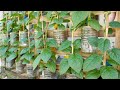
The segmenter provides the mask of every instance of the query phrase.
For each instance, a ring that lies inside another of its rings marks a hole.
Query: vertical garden
[[[115,20],[118,11],[15,11],[11,13],[4,13],[3,17],[1,20],[2,28],[0,31],[0,79],[15,77],[14,79],[23,79],[21,78],[30,79],[99,79],[97,78],[106,79],[120,79],[120,68],[119,70],[120,62],[120,49],[114,46],[115,40],[110,38],[112,37],[115,38],[115,33],[117,29],[115,28],[120,28],[120,21]]]

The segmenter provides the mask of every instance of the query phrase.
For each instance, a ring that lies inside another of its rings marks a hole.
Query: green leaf
[[[89,37],[88,40],[89,44],[95,47],[99,46],[98,45],[98,38],[96,37]]]
[[[59,14],[59,16],[65,18],[63,17],[67,16],[68,12],[66,11],[61,11]]]
[[[71,41],[67,40],[65,41],[63,41],[60,46],[58,50],[60,51],[65,49],[69,47],[70,45],[71,47]]]
[[[113,49],[108,51],[108,53],[111,59],[112,59],[118,63],[119,65],[120,63],[120,49],[114,48]]]
[[[74,11],[72,14],[72,18],[73,26],[75,27],[80,23],[86,19],[90,13],[90,11]]]
[[[112,34],[113,33],[113,29],[111,27],[110,29],[109,27],[108,34]]]
[[[43,34],[43,32],[41,30],[40,32],[36,32],[37,34],[36,33],[35,38],[40,38]]]
[[[46,17],[49,18],[51,17],[52,13],[52,11],[48,11]]]
[[[71,50],[71,46],[69,46],[69,47],[61,51],[66,52],[71,52],[72,48]],[[77,48],[77,50],[78,50],[78,49]]]
[[[100,71],[96,69],[93,70],[88,72],[87,71],[86,78],[87,79],[98,79],[100,76]]]
[[[55,23],[51,23],[53,24],[49,24],[48,28],[50,29],[54,27]]]
[[[34,11],[33,13],[34,17],[38,17],[39,15],[39,11]]]
[[[58,18],[60,19],[55,18],[54,17],[53,22],[57,24],[62,24],[63,22],[63,18]]]
[[[13,53],[8,57],[6,59],[8,62],[14,59],[15,57],[16,59],[17,54],[15,53]]]
[[[32,59],[33,54],[31,53],[27,53],[23,55],[20,59],[20,60],[25,59],[29,61]]]
[[[118,79],[120,79],[120,71],[118,71]]]
[[[99,39],[98,43],[98,47],[103,53],[109,49],[110,47],[110,40],[109,39],[105,39],[101,38],[102,39]]]
[[[44,45],[42,39],[36,39],[35,42],[35,47],[38,48],[39,48]]]
[[[76,39],[73,44],[75,49],[79,49],[81,45],[81,39]]]
[[[110,66],[105,66],[107,67],[103,67],[100,69],[101,77],[104,79],[118,79],[118,74],[117,70]]]
[[[49,41],[48,39],[47,45],[50,47],[58,47],[57,44],[56,40],[54,39],[50,39]]]
[[[5,54],[8,48],[9,47],[3,46],[1,47],[0,48],[0,56]]]
[[[55,73],[56,69],[56,63],[53,61],[49,61],[46,65],[48,69],[49,70],[54,73]]]
[[[46,68],[43,63],[40,63],[40,69],[39,70],[40,72],[44,70],[44,68]]]
[[[23,64],[28,64],[30,62],[28,60],[24,59],[22,63]]]
[[[62,24],[63,22],[63,18],[59,18],[58,21],[59,19],[58,24]]]
[[[102,56],[95,54],[93,54],[89,56],[84,62],[83,67],[83,71],[87,71],[86,72],[97,68],[101,63],[102,61]]]
[[[110,64],[113,66],[119,66],[119,65],[115,60],[111,59],[109,59],[108,62]]]
[[[38,22],[38,25],[41,29],[42,27],[42,22]],[[43,21],[43,26],[44,30],[46,26],[46,22],[44,21]]]
[[[29,18],[28,17],[24,19],[24,24],[27,25],[29,21]]]
[[[39,54],[36,58],[33,63],[33,70],[37,67],[41,59],[41,55]]]
[[[46,48],[42,50],[41,54],[41,58],[46,64],[47,62],[50,58],[51,58],[52,54],[51,50],[48,48]]]
[[[64,58],[64,59],[61,60],[60,65],[60,72],[59,70],[61,76],[62,74],[66,73],[69,68],[68,60]]]
[[[59,20],[56,18],[54,18],[53,21],[54,23],[59,24]]]
[[[74,54],[70,55],[70,56],[68,60],[69,66],[78,73],[81,71],[83,63],[83,59],[81,55],[79,54]]]
[[[109,23],[110,27],[113,28],[120,28],[120,22],[117,21],[113,21]]]
[[[28,53],[27,55],[26,53],[25,59],[30,61],[31,60],[33,55],[31,54],[33,53]]]
[[[18,48],[16,47],[12,47],[9,49],[9,53],[10,51],[11,53],[17,51]]]
[[[90,26],[94,29],[98,31],[100,30],[100,25],[98,21],[94,19],[90,20],[88,22]]]
[[[61,25],[58,25],[58,29],[61,30],[65,30],[65,26],[63,24],[59,24]]]
[[[82,71],[79,73],[74,74],[78,77],[78,78],[83,79],[84,74],[83,73]]]
[[[77,75],[75,76],[81,79],[83,79],[83,72],[81,70],[79,73],[75,72],[72,68],[71,70],[72,74],[73,74]]]
[[[29,52],[29,48],[28,47],[23,49],[22,49],[20,53],[20,55],[25,54],[28,50]]]

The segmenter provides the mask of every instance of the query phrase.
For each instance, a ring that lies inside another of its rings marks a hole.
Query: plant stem
[[[24,21],[23,23],[23,32],[24,30]],[[24,15],[23,18],[24,20]]]
[[[18,47],[19,48],[18,51],[18,60],[20,56],[19,53],[20,48]],[[19,38],[20,36],[20,31],[18,31],[19,36],[18,34]],[[18,23],[19,21],[19,15],[18,17]],[[19,40],[20,42],[20,37]]]
[[[108,37],[108,32],[109,24],[109,20],[108,13],[105,14],[106,22],[106,27],[104,37],[106,40]],[[105,50],[104,54],[103,65],[106,66],[107,53]]]
[[[74,44],[73,46],[74,38],[74,30],[76,29],[72,30],[72,55],[74,52]]]
[[[45,44],[47,40],[47,34],[48,26],[48,22],[46,22],[47,26],[46,24],[45,36]],[[47,44],[46,47],[47,49]]]
[[[8,13],[6,16],[6,25],[7,27],[8,17]],[[7,28],[7,39],[9,35],[8,30],[8,26]]]

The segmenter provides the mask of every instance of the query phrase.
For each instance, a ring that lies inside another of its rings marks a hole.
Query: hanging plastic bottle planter
[[[5,69],[5,65],[6,63],[5,59],[0,58],[0,73],[3,73]]]
[[[52,74],[46,67],[46,69],[42,71],[42,79],[52,79]]]
[[[6,61],[6,68],[11,69],[13,68],[13,65],[15,61],[14,59],[10,61]]]
[[[8,40],[8,38],[7,34],[3,34],[1,35],[2,39],[2,45],[8,45],[7,38]]]
[[[32,64],[27,64],[27,73],[28,79],[34,79],[35,77],[35,72],[34,72]]]
[[[19,39],[20,43],[20,46],[24,47],[27,46],[27,32],[23,31],[20,31]]]
[[[16,63],[16,72],[19,73],[23,73],[24,71],[24,65],[21,63],[24,61],[21,60],[17,62]]]
[[[17,34],[15,32],[11,32],[10,35],[10,45],[12,46],[16,46],[18,44],[14,43],[17,41]]]
[[[82,43],[81,46],[81,51],[85,53],[91,53],[96,52],[96,47],[91,46],[88,41],[88,38],[91,37],[97,37],[98,35],[97,31],[93,29],[89,26],[84,26],[81,33],[82,33],[81,38]]]
[[[55,39],[59,46],[66,38],[65,31],[63,30],[55,30],[53,31],[54,37]]]
[[[78,78],[74,75],[76,74],[66,74],[66,79],[76,79]]]

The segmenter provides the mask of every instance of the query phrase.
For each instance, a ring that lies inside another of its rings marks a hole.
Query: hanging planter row
[[[108,34],[109,28],[116,28],[120,27],[119,22],[115,21],[113,21],[109,22],[109,15],[112,13],[109,11],[103,11],[103,15],[105,16],[105,20],[104,25],[100,25],[98,20],[97,22],[95,16],[95,12],[87,11],[70,11],[72,12],[64,11],[45,11],[47,12],[39,11],[28,11],[24,12],[15,12],[10,15],[6,14],[2,20],[3,24],[3,29],[1,30],[0,37],[0,52],[0,56],[2,63],[2,67],[5,68],[10,69],[14,68],[15,64],[16,72],[21,74],[26,73],[29,79],[39,78],[42,79],[55,79],[59,78],[63,79],[84,79],[82,78],[89,79],[96,79],[101,77],[104,79],[117,79],[119,74],[119,71],[114,67],[119,66],[120,62],[118,56],[119,58],[119,54],[120,50],[116,48],[114,48],[110,49],[110,42],[108,38]],[[101,29],[101,27],[104,31],[104,36],[103,40],[98,38],[98,33]],[[80,53],[80,52],[85,53],[90,53],[90,56],[86,57],[83,57]],[[109,62],[112,66],[107,66],[105,62]],[[37,21],[35,22],[37,23],[32,24],[33,20]],[[59,53],[62,52],[65,54],[63,56]],[[71,37],[71,40],[68,40],[68,37]],[[76,39],[75,40],[76,37],[81,37]],[[47,37],[50,36],[51,38]],[[51,29],[53,30],[48,30]],[[97,52],[99,51],[100,53]]]

